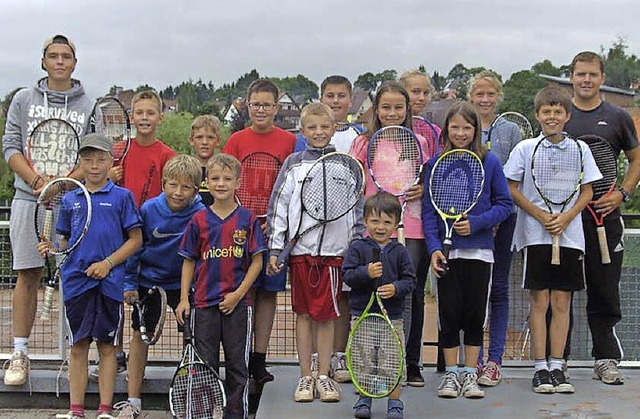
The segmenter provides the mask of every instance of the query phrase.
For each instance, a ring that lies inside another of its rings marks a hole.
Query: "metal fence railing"
[[[621,292],[623,320],[615,327],[625,351],[625,361],[640,361],[640,335],[637,330],[640,319],[640,244],[640,229],[626,229],[625,234],[625,257],[621,282]],[[515,255],[511,271],[510,314],[505,363],[513,365],[529,361],[529,343],[527,338],[528,294],[520,287],[522,275],[522,256]],[[11,350],[11,310],[12,290],[15,284],[15,274],[11,268],[11,251],[7,221],[0,221],[0,357],[8,357]],[[37,314],[30,342],[30,352],[34,358],[57,360],[66,357],[66,345],[60,310],[61,302],[57,300],[50,321],[42,321]],[[271,362],[296,362],[295,338],[295,317],[291,310],[290,295],[288,291],[279,294],[276,315],[268,357]],[[586,292],[578,292],[574,299],[574,329],[572,339],[572,361],[590,361],[591,339],[585,312]],[[176,329],[172,313],[168,309],[167,320],[161,341],[150,349],[150,359],[157,361],[172,361],[179,358],[182,344]],[[429,294],[426,299],[424,340],[433,344],[436,336],[435,300]],[[422,360],[427,364],[436,364],[436,350],[426,342]],[[125,351],[127,351],[130,334],[130,309],[126,308]],[[38,299],[42,299],[45,282],[43,278]]]

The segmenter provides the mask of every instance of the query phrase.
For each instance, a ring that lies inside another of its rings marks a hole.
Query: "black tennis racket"
[[[299,199],[302,207],[302,212],[295,235],[285,246],[278,258],[277,262],[279,266],[283,265],[299,238],[312,230],[344,216],[357,204],[364,190],[364,175],[362,166],[357,160],[345,153],[333,152],[323,156],[313,163],[303,180]],[[302,232],[301,228],[303,219],[309,220],[309,217],[316,222]]]
[[[407,191],[421,180],[424,157],[420,142],[412,131],[402,126],[388,126],[380,129],[370,138],[367,153],[367,165],[373,181],[378,188],[399,197],[402,203],[402,212],[397,231],[398,242],[404,245],[405,243],[403,218],[407,203],[406,198]]]
[[[432,122],[420,116],[412,116],[412,124],[414,133],[420,135],[426,139],[428,147],[426,155],[424,157],[425,161],[439,154],[440,150],[440,142],[438,130]]]
[[[237,199],[242,206],[250,210],[259,218],[266,219],[269,200],[280,169],[282,165],[279,159],[271,154],[264,152],[256,152],[248,155],[241,161],[240,187],[236,192]]]
[[[598,168],[603,177],[591,183],[593,191],[593,198],[587,205],[588,210],[595,221],[601,256],[601,264],[609,264],[611,261],[604,222],[605,213],[599,213],[595,207],[595,202],[601,198],[613,192],[616,186],[618,169],[617,160],[615,153],[609,142],[597,135],[585,135],[578,138],[586,143],[589,147]]]
[[[30,165],[36,173],[44,178],[45,182],[53,178],[67,176],[73,171],[77,164],[79,145],[79,138],[77,133],[73,126],[66,121],[61,119],[48,119],[39,123],[32,131],[27,140],[26,148],[27,158]]]
[[[182,358],[172,380],[169,390],[169,403],[171,412],[177,419],[222,419],[226,405],[226,397],[223,384],[215,370],[202,360],[194,345],[189,320],[184,323],[184,335],[185,346]]]
[[[582,148],[579,143],[564,132],[540,139],[534,149],[531,161],[531,170],[534,186],[551,214],[563,212],[579,190],[584,176]],[[551,264],[560,265],[560,235],[552,235],[552,255]]]
[[[95,104],[90,119],[90,126],[91,132],[100,133],[111,139],[113,144],[112,155],[115,163],[122,160],[128,152],[131,142],[131,125],[129,117],[123,104],[116,97],[106,96],[98,99]]]
[[[162,334],[162,332],[165,321],[167,305],[167,298],[165,290],[161,287],[157,286],[152,286],[145,295],[140,298],[133,301],[139,321],[139,330],[142,341],[148,346],[154,345],[159,339]],[[159,305],[158,318],[150,319],[150,323],[155,323],[155,328],[151,331],[147,331],[147,322],[145,316],[147,312],[147,308],[153,301],[158,301],[157,305]]]
[[[443,243],[443,255],[447,260],[452,244],[453,224],[459,220],[475,206],[481,196],[484,184],[485,176],[483,164],[478,155],[467,149],[453,149],[441,155],[434,164],[429,181],[429,196],[432,204],[444,223],[445,229],[445,237]]]
[[[517,139],[515,142],[533,137],[533,132],[532,125],[526,117],[520,113],[516,112],[504,112],[497,117],[490,125],[486,147],[491,150],[491,141],[502,136],[507,136],[512,139],[517,135]]]
[[[92,214],[92,205],[89,193],[82,183],[72,178],[59,178],[48,183],[43,189],[38,197],[34,220],[35,230],[39,240],[47,243],[48,253],[55,256],[67,255],[76,248],[85,236],[91,222]],[[52,274],[51,262],[47,256],[46,260],[47,274],[47,283],[41,315],[41,320],[49,320],[56,286],[60,278],[60,267],[56,268],[55,274]],[[73,195],[66,196],[68,192]],[[62,266],[63,260],[58,264]]]
[[[151,165],[148,172],[145,182],[141,191],[140,201],[138,206],[141,207],[144,202],[148,199],[149,193],[154,176],[156,171],[156,167],[155,162],[151,162]]]
[[[390,321],[386,310],[377,291],[378,280],[371,279],[373,288],[370,299],[365,309],[356,321],[349,337],[346,350],[347,367],[355,387],[364,396],[375,398],[387,397],[398,386],[402,376],[404,361],[403,348],[397,332]],[[371,263],[380,262],[380,248],[376,246],[372,250]],[[379,312],[371,311],[375,299]]]

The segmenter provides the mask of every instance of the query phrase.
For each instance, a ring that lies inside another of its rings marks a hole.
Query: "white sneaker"
[[[332,357],[331,374],[332,378],[339,383],[344,383],[351,382],[351,377],[348,370],[346,362],[346,355],[343,353],[338,353]]]
[[[318,376],[318,370],[319,366],[318,353],[313,353],[311,359],[311,375],[315,380]]]
[[[314,398],[315,386],[315,379],[311,376],[304,376],[299,379],[296,389],[294,393],[294,402],[312,402]]]
[[[316,391],[319,399],[323,402],[339,402],[341,398],[341,393],[339,385],[335,381],[329,377],[325,375],[320,375],[316,381]]]
[[[4,384],[7,386],[19,386],[24,385],[28,378],[30,369],[30,361],[27,355],[21,351],[15,351],[12,355],[11,359],[6,361],[5,366],[9,362],[9,366],[6,370],[4,377]]]
[[[72,415],[74,414],[70,411],[68,413],[64,414],[56,414],[56,419],[84,419],[84,417]]]
[[[614,359],[603,359],[595,361],[594,368],[593,379],[601,380],[603,383],[613,385],[620,385],[624,384],[624,378],[621,374],[617,367],[618,361]]]
[[[461,392],[464,397],[474,399],[479,398],[483,398],[485,395],[484,391],[479,387],[478,382],[478,378],[476,373],[466,373],[463,377],[462,391]]]
[[[457,372],[446,372],[438,388],[437,393],[439,397],[448,398],[457,398],[460,394],[461,386],[459,382]]]
[[[113,407],[116,413],[118,413],[117,418],[133,419],[137,418],[140,414],[140,409],[135,405],[126,400],[116,403]]]

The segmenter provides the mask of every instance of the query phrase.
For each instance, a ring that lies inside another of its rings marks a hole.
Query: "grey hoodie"
[[[8,162],[13,155],[19,153],[24,154],[28,136],[37,124],[46,119],[57,118],[66,120],[74,127],[81,139],[87,129],[93,102],[85,93],[81,84],[78,80],[72,79],[72,87],[66,91],[53,91],[48,88],[46,78],[40,79],[35,87],[22,89],[16,93],[9,107],[5,129],[2,139],[2,148],[5,160]],[[30,186],[16,174],[14,184],[16,190],[14,198],[34,201],[36,199]]]

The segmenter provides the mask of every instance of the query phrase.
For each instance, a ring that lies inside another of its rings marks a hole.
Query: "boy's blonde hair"
[[[141,100],[153,100],[157,103],[159,112],[162,113],[163,105],[162,100],[160,96],[156,91],[152,90],[144,90],[139,92],[134,95],[131,101],[131,109],[134,110],[135,108],[135,104]]]
[[[194,185],[194,187],[198,188],[201,182],[202,172],[201,166],[198,160],[192,156],[182,154],[173,157],[164,166],[162,174],[162,180],[163,184],[170,180],[185,180]]]
[[[215,136],[219,138],[221,137],[221,125],[220,121],[215,115],[201,115],[195,118],[191,125],[191,136],[193,136],[195,130],[202,128],[211,128],[213,131]]]
[[[227,154],[223,153],[219,153],[212,156],[207,163],[207,173],[215,166],[219,166],[225,169],[230,169],[239,180],[241,168],[241,164],[234,156]]]
[[[325,116],[329,118],[332,124],[335,124],[335,118],[331,107],[323,103],[310,103],[303,107],[301,114],[301,125],[305,127],[305,123],[309,116]]]

